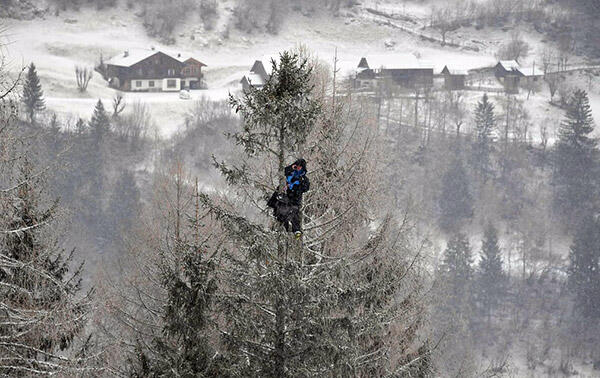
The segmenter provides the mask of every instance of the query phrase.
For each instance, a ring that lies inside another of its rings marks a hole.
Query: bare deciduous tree
[[[544,74],[545,75],[546,75],[551,71],[551,67],[554,63],[556,59],[556,54],[554,50],[550,48],[547,47],[543,50],[542,55],[542,67]]]
[[[86,67],[76,66],[75,68],[75,72],[77,84],[77,86],[80,92],[85,92],[87,89],[89,83],[93,76],[93,70],[90,68]]]
[[[114,118],[118,118],[120,114],[121,113],[122,113],[126,106],[126,103],[124,97],[121,93],[119,93],[114,96],[112,105],[113,109],[113,112],[112,117]]]
[[[523,39],[521,35],[517,30],[511,34],[511,40],[505,44],[498,50],[497,57],[504,60],[514,60],[518,62],[521,58],[526,58],[529,52],[530,48],[529,44],[525,41]]]
[[[432,8],[432,27],[436,29],[439,33],[442,39],[442,45],[446,45],[446,39],[447,33],[457,28],[457,22],[450,7],[444,7],[440,9]]]
[[[556,73],[552,74],[550,74],[546,75],[545,80],[548,86],[550,94],[550,101],[552,104],[554,100],[554,96],[562,80],[560,74]]]

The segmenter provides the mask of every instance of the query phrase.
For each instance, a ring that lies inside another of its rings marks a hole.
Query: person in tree
[[[284,193],[280,192],[279,188],[273,193],[266,205],[274,209],[274,215],[277,220],[282,223],[287,231],[292,231],[297,239],[302,236],[300,221],[300,210],[303,193],[309,190],[310,184],[309,180],[307,176],[306,161],[303,159],[298,159],[292,164],[284,168],[284,173],[286,177],[286,183],[284,189]]]

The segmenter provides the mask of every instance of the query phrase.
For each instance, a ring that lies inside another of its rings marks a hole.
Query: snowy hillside
[[[509,38],[509,30],[487,30],[484,36],[473,28],[463,28],[450,34],[448,38],[470,47],[442,47],[440,43],[427,41],[396,26],[396,22],[418,33],[427,22],[427,6],[366,1],[361,5],[342,11],[338,17],[326,15],[307,17],[300,15],[289,18],[276,36],[262,32],[246,35],[234,29],[224,38],[223,31],[232,12],[232,5],[228,2],[220,2],[221,17],[214,31],[207,32],[195,26],[197,20],[189,20],[175,29],[176,45],[165,46],[146,34],[140,18],[123,6],[109,10],[80,12],[64,11],[58,16],[47,14],[44,18],[23,21],[7,20],[3,21],[9,32],[6,37],[9,43],[6,49],[13,71],[30,62],[36,62],[44,86],[49,110],[61,115],[76,114],[82,117],[89,117],[98,98],[109,104],[115,93],[96,72],[85,94],[78,93],[75,82],[74,67],[78,65],[91,67],[97,64],[101,55],[105,60],[126,50],[154,47],[168,51],[192,54],[205,63],[208,90],[193,92],[193,98],[206,97],[217,100],[225,99],[229,93],[240,89],[239,80],[256,59],[268,60],[282,50],[302,44],[307,45],[319,58],[331,64],[336,47],[338,52],[338,64],[344,75],[353,73],[361,57],[376,54],[409,53],[434,64],[437,72],[447,65],[468,69],[493,65],[496,61],[494,55],[498,46]],[[182,101],[174,94],[160,94],[126,93],[128,102],[141,101],[152,104],[152,114],[162,135],[169,135],[179,129],[193,101]],[[558,115],[557,110],[547,104],[548,90],[544,88],[530,99],[529,108],[536,119]],[[528,60],[532,62],[539,57],[545,45],[541,42],[545,36],[526,28],[527,41],[533,48]],[[600,111],[600,95],[597,82],[590,92],[594,111]],[[398,13],[412,22],[396,21]]]

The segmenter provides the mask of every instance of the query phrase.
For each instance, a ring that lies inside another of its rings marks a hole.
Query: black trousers
[[[285,227],[286,231],[290,231],[294,232],[301,231],[300,222],[300,206],[290,202],[286,195],[275,192],[273,194],[267,203],[268,206],[273,208],[275,218]]]

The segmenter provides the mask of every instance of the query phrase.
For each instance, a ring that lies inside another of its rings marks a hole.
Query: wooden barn
[[[447,65],[440,71],[444,78],[444,85],[445,89],[450,90],[461,90],[465,88],[466,78],[468,74],[467,70],[460,69],[456,68],[451,68]]]
[[[243,91],[248,91],[251,87],[259,89],[262,88],[267,81],[269,76],[261,60],[256,60],[248,73],[245,74],[240,81]]]
[[[111,87],[124,91],[178,91],[182,89],[198,89],[202,87],[203,75],[201,69],[206,65],[191,57],[173,56],[161,51],[151,49],[144,50],[127,51],[106,61],[106,70],[105,75]]]
[[[395,84],[404,88],[410,89],[423,88],[429,88],[433,86],[433,65],[417,60],[413,55],[405,54],[392,54],[390,55],[375,55],[361,58],[357,68],[355,86],[359,89],[375,89],[385,81],[390,81]]]
[[[503,85],[507,93],[518,93],[521,78],[524,76],[520,69],[520,65],[514,59],[509,61],[499,61],[495,67],[495,75],[498,79]]]

